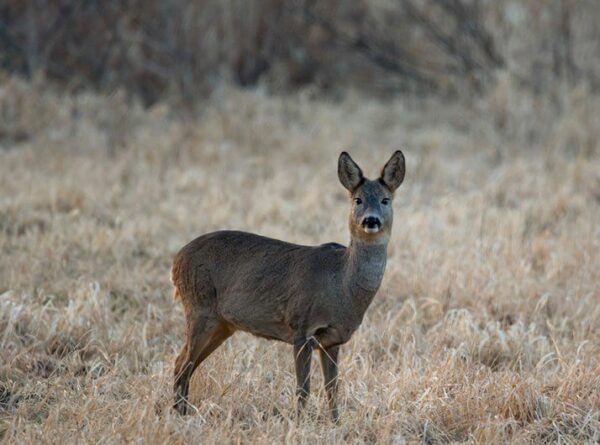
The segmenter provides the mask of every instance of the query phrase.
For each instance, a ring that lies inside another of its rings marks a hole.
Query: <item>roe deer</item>
[[[187,414],[189,381],[195,369],[236,330],[245,331],[264,338],[282,341],[293,345],[297,383],[298,413],[303,409],[309,392],[309,373],[313,348],[319,352],[331,416],[337,421],[337,362],[340,345],[346,343],[360,324],[367,309],[379,287],[384,273],[393,217],[391,201],[405,174],[405,160],[401,151],[396,151],[383,168],[380,178],[373,180],[365,178],[360,168],[345,151],[338,159],[338,176],[342,184],[349,192],[351,203],[349,222],[351,241],[348,248],[334,242],[317,246],[302,246],[239,231],[219,231],[200,236],[188,244],[175,256],[171,273],[175,297],[181,299],[186,317],[186,342],[175,362],[174,374],[175,408],[181,414]]]

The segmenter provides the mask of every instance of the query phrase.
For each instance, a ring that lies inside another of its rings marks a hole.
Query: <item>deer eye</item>
[[[384,205],[388,205],[390,203],[390,199],[389,198],[385,198],[380,202]]]
[[[356,205],[358,205],[362,204],[362,199],[358,198],[355,198],[354,201]]]

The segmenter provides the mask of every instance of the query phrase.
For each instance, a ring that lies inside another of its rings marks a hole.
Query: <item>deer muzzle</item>
[[[363,230],[367,233],[376,233],[380,231],[381,227],[381,222],[379,218],[374,216],[367,216],[362,220],[362,224]]]

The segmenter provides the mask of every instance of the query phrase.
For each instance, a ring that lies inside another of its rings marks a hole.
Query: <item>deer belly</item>
[[[292,344],[294,337],[293,332],[286,326],[282,324],[265,322],[254,325],[246,323],[237,327],[241,330],[250,333],[256,336],[272,340],[276,340]]]
[[[222,308],[220,316],[238,330],[250,333],[257,336],[269,339],[278,340],[288,343],[293,343],[294,333],[285,322],[283,315],[275,311],[265,311],[260,306],[249,304],[244,307],[237,306]]]

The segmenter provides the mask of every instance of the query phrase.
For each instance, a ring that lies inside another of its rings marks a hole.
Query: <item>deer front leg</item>
[[[339,346],[333,346],[326,349],[319,348],[319,352],[324,379],[326,392],[328,400],[332,420],[337,423],[339,420],[339,415],[337,405],[338,381],[338,360]]]
[[[296,396],[298,400],[297,411],[299,417],[306,403],[307,398],[310,392],[310,370],[313,346],[311,340],[305,340],[294,345],[295,366],[297,382]]]

